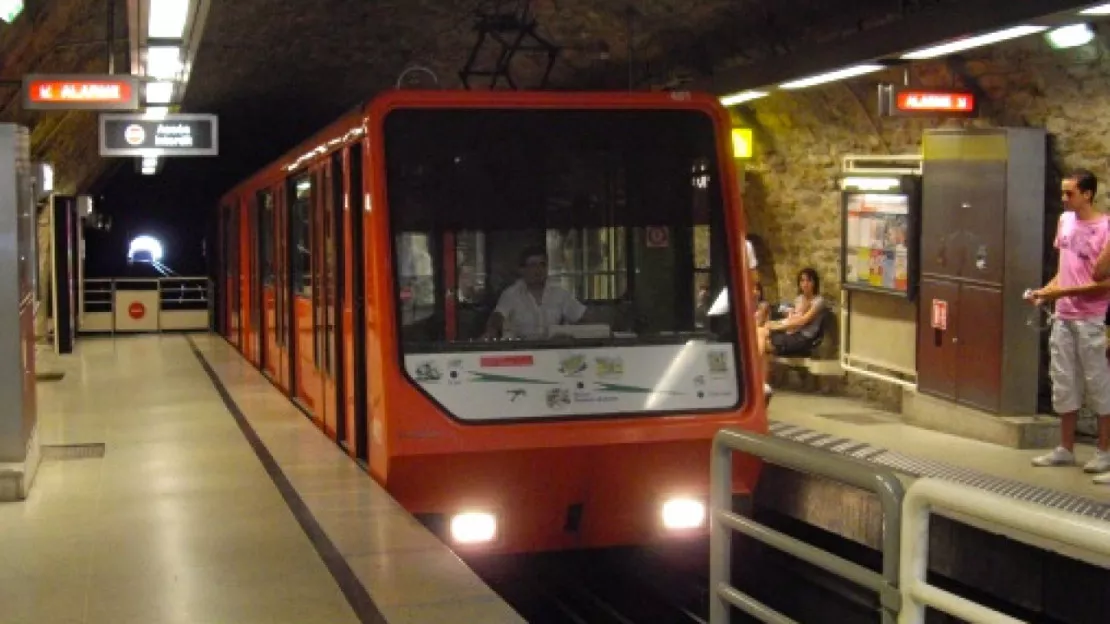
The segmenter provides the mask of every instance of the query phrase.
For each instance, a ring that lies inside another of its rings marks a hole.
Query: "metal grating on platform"
[[[52,445],[41,445],[41,451],[43,460],[64,460],[87,459],[103,458],[106,451],[106,447],[105,443],[82,443],[80,444]]]
[[[1088,498],[996,476],[943,462],[916,457],[892,451],[855,440],[834,436],[783,422],[771,421],[768,429],[772,435],[835,453],[853,457],[884,466],[915,477],[927,477],[945,479],[1017,499],[1031,502],[1102,520],[1110,520],[1110,505]]]

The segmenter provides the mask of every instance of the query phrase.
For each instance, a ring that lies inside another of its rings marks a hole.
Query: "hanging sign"
[[[101,114],[100,119],[100,156],[214,156],[218,154],[218,120],[215,115],[195,114],[170,114],[162,118],[152,118],[142,115],[114,114]]]
[[[139,106],[139,85],[135,76],[125,75],[72,74],[68,75],[28,74],[23,78],[23,109],[31,110],[137,110]]]
[[[974,93],[963,91],[919,89],[905,87],[897,88],[882,84],[879,88],[879,113],[886,116],[928,116],[933,117],[944,116],[967,117],[974,116],[977,112],[978,100]]]

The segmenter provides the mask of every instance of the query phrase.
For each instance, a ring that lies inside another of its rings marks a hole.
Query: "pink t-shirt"
[[[1074,212],[1066,211],[1061,215],[1054,244],[1060,253],[1058,283],[1060,287],[1082,286],[1091,283],[1097,259],[1110,238],[1110,222],[1103,214],[1089,221],[1079,221]],[[1055,309],[1057,317],[1066,320],[1104,319],[1110,300],[1110,291],[1097,294],[1061,297],[1057,302]]]

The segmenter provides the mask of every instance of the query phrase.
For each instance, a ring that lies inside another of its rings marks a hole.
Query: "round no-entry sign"
[[[133,320],[138,320],[144,317],[146,312],[145,306],[140,302],[137,301],[130,304],[128,310],[129,315]]]

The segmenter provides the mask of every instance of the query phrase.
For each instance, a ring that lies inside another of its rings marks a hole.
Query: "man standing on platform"
[[[1074,444],[1079,410],[1086,394],[1088,405],[1099,417],[1099,440],[1095,456],[1085,464],[1084,471],[1091,473],[1110,473],[1110,367],[1106,354],[1105,318],[1110,301],[1110,282],[1096,281],[1096,263],[1107,253],[1110,240],[1110,220],[1094,208],[1094,200],[1097,190],[1097,179],[1090,171],[1079,169],[1068,176],[1062,183],[1064,210],[1059,219],[1054,245],[1059,251],[1058,274],[1043,288],[1026,296],[1036,305],[1055,302],[1055,316],[1049,340],[1053,408],[1061,418],[1061,445],[1049,453],[1032,459],[1035,467],[1075,465]],[[1103,474],[1095,478],[1096,483],[1110,483],[1110,474]]]

